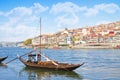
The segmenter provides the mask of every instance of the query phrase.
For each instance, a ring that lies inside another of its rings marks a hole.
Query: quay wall
[[[85,48],[86,49],[90,49],[88,48],[94,49],[98,49],[96,48],[101,49],[110,49],[116,47],[118,45],[120,45],[120,43],[91,43],[93,44],[89,43],[91,44],[82,44],[74,46],[72,46],[72,48],[79,49]]]

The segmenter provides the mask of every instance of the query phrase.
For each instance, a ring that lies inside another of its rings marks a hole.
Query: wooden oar
[[[6,64],[7,64],[19,58],[17,57],[5,63]],[[18,57],[21,57],[33,52],[37,50],[34,50],[28,53],[26,53]]]

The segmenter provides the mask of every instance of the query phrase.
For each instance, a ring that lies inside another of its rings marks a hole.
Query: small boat
[[[46,59],[47,57],[48,61],[32,61],[24,60],[23,58],[19,57],[19,59],[22,63],[28,67],[37,68],[44,69],[55,70],[59,70],[70,71],[74,70],[79,67],[83,65],[85,63],[79,64],[74,64],[64,63],[60,63],[56,61],[50,60],[47,56]],[[41,56],[43,56],[46,57],[43,55]]]
[[[0,58],[0,63],[5,60],[8,56]]]

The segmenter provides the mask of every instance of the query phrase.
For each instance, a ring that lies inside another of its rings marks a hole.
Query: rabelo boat
[[[40,19],[40,51],[36,54],[29,53],[28,55],[28,59],[26,60],[21,57],[23,56],[20,56],[18,57],[21,62],[28,67],[36,68],[43,69],[57,70],[61,70],[70,71],[74,70],[79,67],[83,65],[85,63],[78,64],[74,64],[64,63],[60,63],[51,59],[43,54],[41,51],[41,17]],[[44,58],[44,60],[41,59]]]

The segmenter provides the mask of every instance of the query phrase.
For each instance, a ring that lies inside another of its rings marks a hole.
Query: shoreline
[[[86,44],[82,44],[76,45],[72,46],[74,45],[64,46],[53,46],[55,45],[50,46],[46,45],[48,46],[42,46],[43,49],[120,49],[120,44],[120,43],[90,43]],[[34,46],[20,46],[23,48],[34,48]],[[39,46],[36,47],[39,48]],[[119,47],[117,47],[118,45]]]

